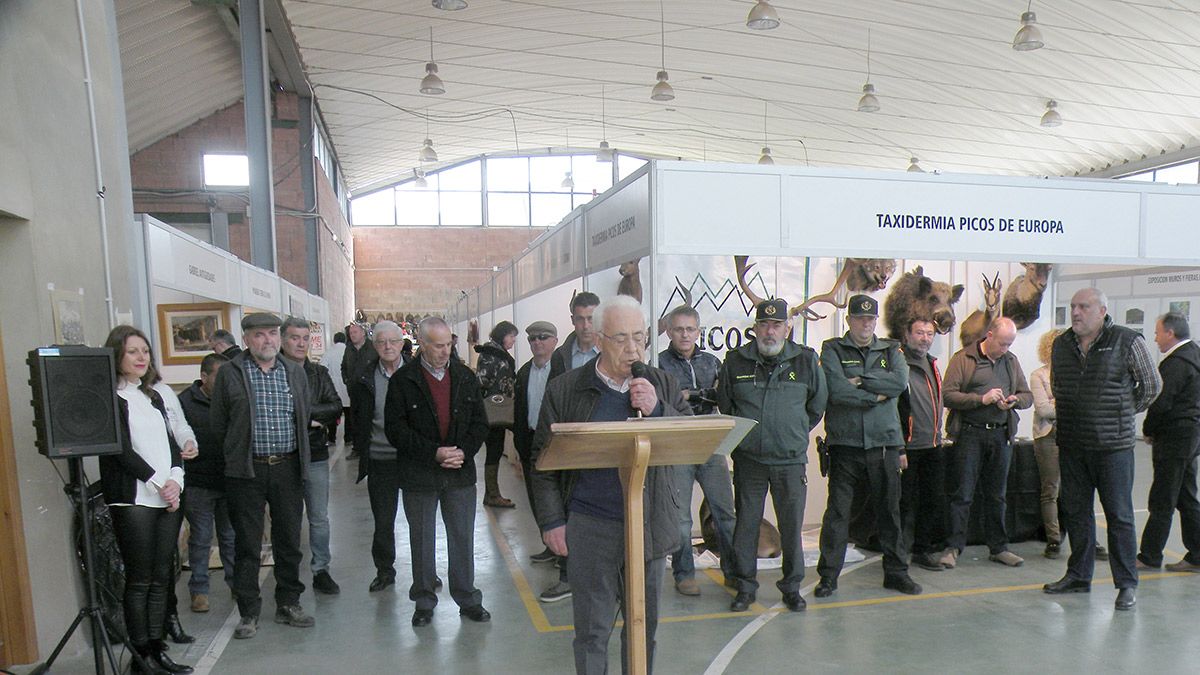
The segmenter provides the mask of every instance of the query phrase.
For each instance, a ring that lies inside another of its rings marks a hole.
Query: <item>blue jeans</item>
[[[734,499],[728,466],[724,455],[714,454],[703,464],[677,466],[676,479],[683,505],[680,511],[680,528],[681,546],[672,556],[672,570],[676,582],[695,577],[695,569],[691,539],[693,523],[691,507],[694,482],[699,482],[712,514],[715,525],[722,570],[727,577],[732,577],[733,565],[732,543],[735,524]]]
[[[305,502],[309,527],[309,538],[311,553],[311,570],[314,575],[328,569],[331,560],[330,543],[330,526],[328,517],[329,471],[328,460],[310,462],[308,478],[305,485]]]
[[[1064,447],[1060,445],[1059,458],[1061,473],[1060,506],[1062,510],[1062,521],[1071,545],[1067,574],[1070,578],[1091,582],[1094,572],[1096,543],[1094,501],[1098,493],[1107,524],[1107,540],[1109,551],[1109,563],[1116,589],[1136,588],[1138,584],[1136,565],[1137,541],[1134,525],[1132,490],[1134,475],[1134,450],[1100,451]]]
[[[192,485],[184,491],[183,510],[189,524],[188,557],[191,573],[188,586],[192,594],[208,594],[210,589],[208,568],[215,523],[220,558],[224,568],[225,579],[232,589],[234,562],[234,532],[229,516],[224,491]]]
[[[998,554],[1008,549],[1008,538],[1005,524],[1007,483],[1012,451],[1007,428],[987,429],[964,424],[953,447],[954,467],[957,484],[950,496],[950,531],[947,544],[961,553],[965,547],[968,534],[970,511],[977,485],[981,493],[982,509],[986,543],[991,554]]]

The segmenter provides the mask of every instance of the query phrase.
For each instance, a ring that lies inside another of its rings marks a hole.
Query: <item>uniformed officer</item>
[[[909,368],[897,342],[875,337],[879,302],[861,293],[849,299],[847,321],[849,329],[843,337],[826,340],[822,345],[821,362],[830,392],[825,424],[829,451],[828,500],[820,537],[819,583],[815,590],[816,597],[828,597],[836,590],[838,577],[844,564],[851,507],[857,485],[866,485],[876,514],[880,541],[883,551],[884,587],[908,594],[920,594],[921,588],[908,574],[907,554],[902,548],[899,507],[901,464],[904,442],[897,410],[897,398],[907,389]]]

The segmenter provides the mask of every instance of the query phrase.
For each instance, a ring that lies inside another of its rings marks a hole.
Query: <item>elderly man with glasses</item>
[[[617,468],[533,472],[535,512],[546,545],[556,554],[567,555],[573,598],[575,666],[578,673],[598,674],[608,672],[608,644],[618,607],[624,605],[623,573],[625,540],[623,492]],[[597,310],[601,353],[585,364],[549,381],[533,443],[534,460],[549,443],[551,425],[558,422],[624,421],[637,412],[648,417],[688,415],[692,413],[674,377],[656,368],[647,368],[646,377],[633,377],[633,365],[644,361],[647,329],[641,304],[629,296],[615,296]],[[650,664],[653,660],[659,598],[666,555],[678,549],[678,496],[670,466],[649,468],[644,496],[646,525],[645,562],[646,636]],[[622,659],[625,654],[626,626],[622,628]]]

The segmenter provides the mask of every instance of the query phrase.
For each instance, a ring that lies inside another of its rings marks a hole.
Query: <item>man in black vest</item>
[[[1200,501],[1197,497],[1197,457],[1200,452],[1200,347],[1189,339],[1190,331],[1187,317],[1173,311],[1162,316],[1156,323],[1155,341],[1164,358],[1158,366],[1163,382],[1162,393],[1149,408],[1143,426],[1144,435],[1152,445],[1153,477],[1148,500],[1149,515],[1143,531],[1137,565],[1139,569],[1156,569],[1162,567],[1164,549],[1170,530],[1173,511],[1179,509],[1183,542],[1188,552],[1181,561],[1165,566],[1172,571],[1200,572]]]
[[[1085,288],[1075,293],[1070,302],[1072,327],[1053,341],[1050,382],[1056,403],[1061,474],[1060,508],[1072,549],[1066,574],[1058,581],[1044,585],[1044,592],[1051,594],[1089,592],[1095,564],[1095,532],[1094,499],[1098,491],[1107,523],[1110,565],[1118,594],[1115,604],[1116,610],[1131,610],[1135,607],[1138,577],[1135,563],[1137,547],[1131,494],[1134,468],[1135,414],[1148,408],[1162,390],[1162,381],[1143,337],[1138,333],[1115,324],[1107,314],[1107,297],[1097,288]]]

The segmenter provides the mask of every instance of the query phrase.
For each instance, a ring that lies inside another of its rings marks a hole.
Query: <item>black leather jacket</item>
[[[336,425],[342,413],[341,400],[335,388],[328,369],[324,366],[306,359],[302,365],[308,382],[310,419],[322,425],[316,428],[310,424],[308,431],[311,458],[313,462],[328,460],[328,428]]]

